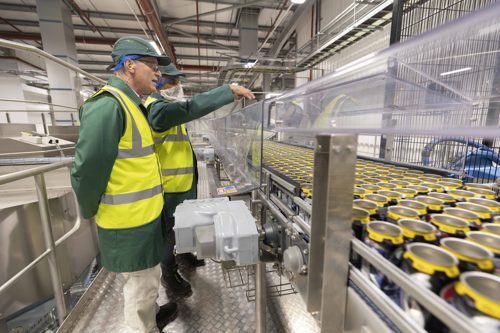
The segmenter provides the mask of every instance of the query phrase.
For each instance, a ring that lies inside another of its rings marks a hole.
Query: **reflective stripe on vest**
[[[162,169],[162,175],[165,176],[171,176],[188,174],[192,174],[194,170],[193,171],[193,167],[188,167],[186,168],[167,169]]]
[[[121,106],[126,120],[125,129],[118,146],[118,154],[112,169],[108,183],[100,202],[96,218],[96,222],[100,227],[110,229],[120,229],[137,227],[148,223],[156,219],[161,213],[163,205],[162,184],[158,160],[155,153],[153,137],[148,123],[141,110],[119,89],[109,86],[105,86],[95,96],[105,91],[114,96]]]
[[[166,141],[171,142],[185,141],[189,141],[189,136],[182,133],[182,128],[181,126],[177,126],[177,133],[173,134],[168,134],[154,139],[155,144],[160,144]]]
[[[180,125],[163,132],[157,132],[153,131],[153,135],[155,144],[155,150],[159,158],[163,180],[163,188],[166,193],[174,193],[185,192],[191,189],[194,177],[194,161],[192,148],[187,131],[183,125]],[[148,106],[156,100],[156,98],[149,96],[145,104]]]
[[[107,204],[126,204],[145,199],[152,197],[163,192],[162,184],[155,187],[137,192],[131,193],[112,195],[108,195],[104,194],[101,199],[101,202]]]
[[[118,152],[117,159],[121,159],[137,157],[141,157],[149,155],[155,152],[154,149],[154,145],[149,145],[151,146],[143,147],[135,147],[131,149],[123,150],[119,150]]]

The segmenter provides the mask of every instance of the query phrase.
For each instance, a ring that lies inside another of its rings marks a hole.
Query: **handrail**
[[[23,275],[32,269],[43,259],[48,256],[52,250],[48,249],[45,251],[24,268],[15,275],[8,280],[2,285],[0,287],[0,295],[4,292]],[[58,239],[55,243],[56,247],[64,242],[80,228],[81,224],[81,218],[78,214],[75,220],[73,228]]]
[[[82,219],[77,200],[76,195],[72,190],[72,192],[76,205],[76,218],[72,229],[55,241],[52,234],[51,221],[48,205],[48,199],[46,186],[44,177],[44,173],[64,167],[70,166],[73,161],[65,161],[42,166],[5,175],[0,176],[0,185],[27,178],[32,176],[35,178],[35,182],[39,206],[43,235],[47,249],[29,264],[3,284],[0,287],[0,295],[4,292],[25,274],[32,269],[43,259],[48,257],[49,269],[56,305],[57,316],[59,323],[63,322],[67,312],[63,289],[61,279],[60,269],[56,257],[56,247],[63,243],[70,237],[80,228]]]
[[[66,157],[36,157],[18,158],[0,159],[0,166],[26,165],[35,165],[50,164],[58,162],[70,162],[74,161],[74,156],[68,156]]]
[[[65,162],[60,162],[48,165],[38,166],[40,167],[33,168],[12,173],[0,176],[0,185],[19,180],[32,176],[47,172],[52,171],[65,166],[70,166],[72,162],[69,161]]]
[[[106,84],[106,81],[85,71],[74,65],[68,63],[48,53],[33,46],[6,40],[4,39],[0,39],[0,46],[24,51],[34,53],[42,57],[50,60],[62,66],[75,71],[100,83]]]
[[[47,110],[41,109],[37,109],[39,110],[33,109],[29,109],[23,110],[24,109],[19,109],[3,110],[5,109],[0,110],[0,112],[11,113],[21,112],[32,113],[43,113],[60,112],[64,113],[65,112],[73,113],[78,112],[78,109],[75,108],[75,109],[52,110],[46,109]],[[49,105],[51,104],[46,104]]]
[[[21,103],[34,104],[39,104],[46,105],[50,106],[63,107],[74,110],[78,110],[78,108],[70,106],[45,102],[41,101],[31,100],[8,99],[4,98],[0,98],[0,101],[9,102]],[[14,111],[44,111],[42,110],[11,110]],[[5,112],[5,109],[1,111]],[[56,111],[59,112],[59,110]]]
[[[64,150],[68,150],[75,149],[75,145],[73,145],[69,147],[63,147],[59,149],[53,149],[41,151],[32,151],[20,152],[4,153],[0,153],[0,157],[17,156],[31,155],[42,154],[53,152],[60,152]],[[0,162],[1,164],[1,159]]]

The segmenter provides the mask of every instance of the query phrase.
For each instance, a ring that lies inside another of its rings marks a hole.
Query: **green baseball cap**
[[[113,61],[115,65],[119,63],[120,58],[125,55],[136,55],[153,57],[157,58],[159,65],[166,66],[172,62],[168,56],[163,56],[158,53],[152,45],[150,41],[140,37],[134,36],[126,36],[119,39],[114,43],[113,48],[111,54]]]
[[[183,77],[187,76],[185,74],[179,71],[173,63],[168,64],[170,65],[164,66],[159,66],[159,69],[162,75],[173,76],[178,77],[182,76]]]

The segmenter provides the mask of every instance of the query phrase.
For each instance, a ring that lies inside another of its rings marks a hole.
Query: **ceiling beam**
[[[163,49],[166,54],[172,61],[175,65],[177,63],[175,51],[174,47],[171,44],[160,21],[159,17],[152,4],[150,0],[137,0],[148,21],[151,25],[155,33],[159,43]]]
[[[200,65],[202,66],[196,65],[179,65],[178,68],[182,71],[187,71],[208,72],[215,72],[219,69],[218,68],[217,66],[206,66]],[[103,74],[108,73],[112,73],[112,71],[110,71],[103,69],[88,69],[89,72],[94,73],[98,73]],[[196,75],[200,75],[197,72]],[[202,76],[203,76],[207,74],[202,74]]]
[[[96,28],[103,32],[119,33],[124,34],[143,35],[143,30],[139,29],[132,28],[112,27],[100,26],[96,26]],[[239,36],[218,35],[204,34],[200,34],[200,39],[211,39],[215,40],[232,41],[239,41]],[[17,26],[22,27],[39,27],[39,22],[35,21],[9,19],[9,22]],[[177,30],[182,31],[182,30],[175,28],[171,27],[168,35],[171,37],[182,37],[189,33],[194,38],[196,38],[196,35],[186,32],[179,33]],[[73,24],[74,30],[92,31],[92,28],[86,25],[77,24]],[[260,43],[264,41],[264,38],[259,38]],[[269,39],[268,42],[273,43],[274,39]],[[0,26],[3,24],[0,20]]]
[[[189,55],[177,54],[177,58],[181,60],[199,60],[212,61],[222,61],[224,62],[229,60],[229,57],[209,56],[200,55],[199,57],[196,55]],[[110,57],[110,51],[102,51],[86,50],[78,49],[77,54],[87,55],[108,56]],[[79,60],[78,63],[81,64],[93,64],[106,65],[110,65],[113,63],[110,61],[105,61],[83,60]]]
[[[32,12],[36,13],[37,9],[35,5],[26,5],[7,3],[0,3],[0,10],[10,11],[19,12]]]
[[[108,19],[122,21],[137,21],[133,14],[127,14],[107,12],[85,11],[86,14],[91,18]],[[18,4],[0,3],[0,10],[20,12],[36,12],[36,6]],[[226,22],[217,22],[200,20],[199,23],[200,27],[230,28],[235,28],[235,24]],[[196,26],[196,19],[176,23],[177,25]],[[216,0],[220,4],[238,4],[242,2],[238,0],[229,1],[229,0],[224,1]],[[170,18],[163,16],[160,18],[162,23],[166,24],[170,21],[175,20],[175,18]],[[266,2],[262,2],[258,7],[265,8],[276,8],[276,6],[267,5]],[[258,27],[260,30],[265,31],[269,30],[269,26],[264,25]],[[136,17],[140,20],[138,21],[144,22],[144,18],[140,15]],[[216,3],[213,1],[201,1],[199,2]],[[274,3],[274,1],[268,1],[268,4]]]
[[[182,18],[175,19],[166,23],[170,26],[176,24],[180,22],[188,21],[194,19],[205,16],[212,15],[223,12],[246,7],[253,6],[258,6],[258,2],[259,3],[265,0],[252,0],[250,1],[244,1],[244,4],[240,1],[236,4],[227,7],[219,8],[218,9],[202,13],[200,13],[197,15],[193,15]]]
[[[38,33],[20,33],[9,31],[0,31],[0,38],[11,40],[27,40],[40,41],[42,36]],[[109,38],[93,37],[79,36],[75,36],[75,42],[78,43],[88,44],[105,45],[112,45],[118,38]]]
[[[135,15],[129,14],[125,14],[108,12],[86,11],[84,12],[91,18],[110,19],[115,20],[136,21]],[[0,10],[19,12],[27,12],[36,13],[37,11],[36,6],[19,4],[4,3],[0,3]],[[138,18],[140,21],[144,22],[144,18],[139,15]],[[78,16],[77,14],[73,16]]]
[[[219,67],[215,66],[194,65],[181,65],[181,64],[177,66],[180,71],[189,71],[208,72],[217,72],[219,69]]]
[[[272,57],[276,57],[291,35],[295,30],[303,15],[307,14],[312,6],[316,1],[314,0],[307,0],[306,3],[300,5],[295,11],[288,24],[283,29],[279,35],[276,39],[273,45],[267,54],[268,56]]]
[[[177,54],[177,57],[182,60],[197,60],[199,59],[209,61],[228,61],[231,57],[211,56],[200,55],[199,57],[196,55],[189,55]],[[77,54],[86,55],[106,56],[110,56],[110,52],[108,51],[93,50],[81,49],[77,49]],[[85,61],[94,62],[96,61],[83,60],[79,60],[80,65],[81,64],[85,62]],[[111,61],[107,62],[106,62],[109,66],[111,63]]]
[[[20,33],[9,31],[0,31],[0,38],[11,40],[28,40],[37,41],[41,40],[40,34],[36,33]],[[75,42],[82,44],[108,45],[112,45],[118,38],[103,38],[80,36],[75,36]],[[209,49],[224,49],[229,50],[234,52],[238,52],[238,48],[231,46],[227,46],[223,48],[219,46],[215,45],[207,44],[200,44],[200,48]],[[193,43],[173,42],[173,45],[178,48],[198,48],[198,43]],[[265,52],[270,49],[269,48],[261,50]]]
[[[222,22],[206,21],[200,20],[199,22],[199,26],[202,27],[218,28],[225,29],[233,29],[237,28],[236,24],[228,22]],[[185,26],[191,26],[196,27],[197,23],[196,24],[196,20],[192,19],[194,20],[189,20],[176,23],[176,26],[182,25]],[[166,25],[171,21],[175,20],[175,18],[171,18],[163,16],[161,18],[162,23]],[[263,25],[259,25],[257,30],[264,31],[268,31],[270,28],[270,26]]]
[[[220,4],[229,5],[234,5],[241,4],[243,0],[199,0],[200,3],[206,3],[217,4],[222,5]],[[277,1],[271,0],[266,0],[268,1],[263,1],[258,4],[258,7],[261,8],[273,9],[277,9],[278,5]],[[188,0],[193,2],[197,0],[195,0]]]
[[[171,31],[174,31],[184,36],[191,38],[198,39],[198,43],[200,40],[219,47],[233,51],[233,48],[231,47],[218,42],[211,38],[203,38],[194,34],[189,33],[171,26],[167,28]]]
[[[199,44],[200,48],[207,49],[223,49],[228,50],[234,52],[238,52],[238,47],[234,46],[229,46],[221,47],[217,45],[209,44]],[[173,43],[176,48],[198,48],[198,44],[196,43],[176,42]]]

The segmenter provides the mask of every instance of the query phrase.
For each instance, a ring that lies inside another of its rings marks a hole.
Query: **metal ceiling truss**
[[[235,5],[248,3],[251,1],[235,0],[199,0],[200,3],[207,3],[223,5]],[[258,7],[262,8],[271,9],[276,9],[277,5],[277,1],[273,0],[262,0],[258,5]],[[188,0],[193,2],[197,0],[195,0]]]
[[[112,27],[100,26],[96,26],[101,32],[105,32],[125,34],[142,35],[144,31],[140,29],[130,28]],[[200,38],[205,40],[209,39],[222,40],[235,41],[239,41],[238,36],[218,35],[200,34]],[[39,27],[39,22],[35,21],[21,20],[11,19],[7,21],[16,26],[21,27]],[[196,35],[181,30],[181,29],[171,27],[169,33],[168,32],[169,37],[177,37],[186,36],[187,34],[191,34],[188,37],[196,38]],[[93,31],[92,27],[85,25],[77,24],[73,24],[74,30]],[[268,42],[273,43],[275,39],[269,39]],[[260,43],[264,41],[264,38],[259,38]],[[2,24],[0,21],[0,25]],[[178,32],[182,31],[182,33]]]
[[[275,40],[273,45],[270,49],[266,51],[262,48],[261,50],[267,57],[276,58],[284,46],[289,40],[292,35],[295,31],[300,21],[301,23],[301,18],[309,12],[312,6],[317,1],[313,0],[307,0],[305,3],[297,7],[294,12],[292,17],[288,21],[287,25],[281,29],[281,32]],[[256,81],[260,73],[254,73],[253,77],[251,81],[251,86]],[[225,74],[221,74],[219,78],[219,82],[222,81],[223,83]],[[275,61],[270,61],[271,66]]]
[[[247,1],[243,2],[239,1],[238,4],[232,5],[227,7],[223,7],[215,10],[202,13],[200,13],[197,15],[192,15],[182,18],[171,20],[167,20],[167,25],[170,26],[182,22],[199,19],[201,17],[212,15],[223,12],[246,7],[254,6],[258,6],[260,7],[259,3],[263,2],[265,0],[254,0],[250,1]]]
[[[235,23],[223,22],[217,22],[199,20],[199,26],[202,27],[206,27],[224,29],[232,29],[236,28],[236,24]],[[196,24],[196,20],[188,20],[186,21],[181,22],[174,24],[177,26],[192,26],[196,27],[197,23]],[[173,18],[168,18],[162,15],[161,20],[164,25],[169,25],[167,24],[171,21],[176,19]],[[263,25],[259,25],[258,28],[259,31],[268,31],[270,27],[270,26]]]
[[[296,67],[281,66],[263,65],[256,65],[250,68],[246,67],[245,64],[233,64],[220,69],[219,74],[218,81],[218,85],[224,84],[226,79],[227,74],[230,74],[230,77],[236,73],[242,73],[238,76],[245,75],[250,75],[254,76],[256,72],[257,73],[263,73],[286,74],[292,74],[298,72],[304,71],[306,68]]]
[[[108,19],[122,21],[136,21],[135,15],[127,14],[107,12],[85,11],[89,18]],[[0,3],[0,10],[24,12],[36,12],[36,6],[17,4]],[[199,27],[231,28],[235,27],[234,23],[218,22],[199,20]],[[176,25],[196,26],[196,19],[176,23]],[[160,19],[163,24],[167,24],[175,19],[161,16]],[[258,27],[259,30],[266,31],[270,28],[267,26],[263,25]],[[141,16],[137,16],[140,22],[145,22],[144,18]],[[272,7],[264,7],[268,9]]]
[[[0,31],[0,38],[11,40],[25,40],[40,41],[41,37],[39,33],[21,33],[9,31]],[[118,38],[103,38],[80,36],[75,36],[75,42],[80,44],[101,45],[112,45]],[[200,48],[207,49],[223,49],[227,50],[238,53],[238,47],[227,46],[223,47],[217,45],[207,44],[199,44]],[[175,47],[180,48],[198,48],[198,43],[193,43],[175,42]],[[269,51],[269,47],[262,50],[265,51]]]
[[[178,59],[183,60],[196,60],[200,59],[202,60],[218,62],[219,61],[227,61],[232,58],[228,57],[214,56],[210,56],[200,55],[200,58],[196,55],[189,55],[177,54]],[[87,55],[106,56],[110,57],[110,52],[108,51],[89,50],[83,49],[78,49],[77,52],[78,54]],[[100,61],[90,60],[91,61],[83,60],[78,60],[79,64],[101,63]],[[110,65],[112,62],[102,61],[103,64]]]
[[[154,7],[150,0],[137,0],[140,7],[148,21],[151,25],[155,33],[159,43],[163,49],[166,55],[168,55],[174,64],[177,64],[175,50],[169,41],[167,36]]]

